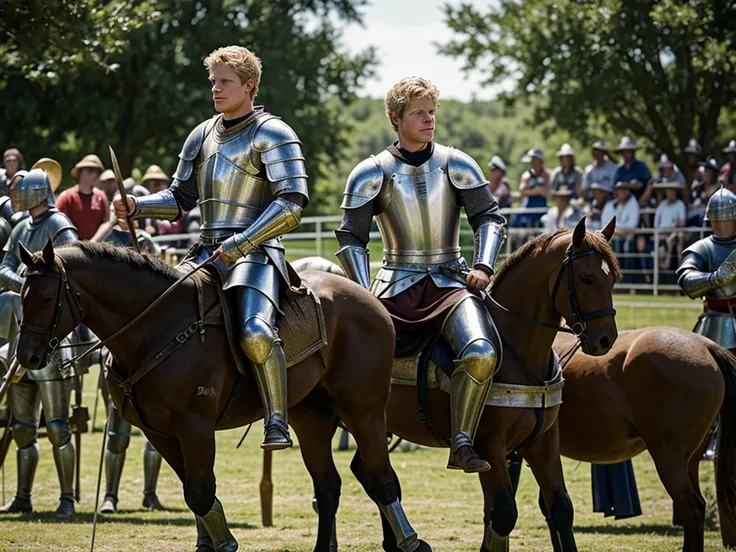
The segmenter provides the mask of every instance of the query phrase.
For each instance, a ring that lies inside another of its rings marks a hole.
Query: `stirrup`
[[[280,450],[292,447],[293,443],[290,437],[288,426],[280,420],[275,420],[264,426],[264,440],[261,446],[262,450]]]

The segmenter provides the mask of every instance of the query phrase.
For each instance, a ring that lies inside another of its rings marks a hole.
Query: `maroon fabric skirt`
[[[427,277],[402,292],[392,297],[380,300],[391,316],[397,332],[420,330],[425,327],[429,329],[434,328],[439,330],[449,310],[462,299],[471,293],[465,288],[438,288],[431,277]]]

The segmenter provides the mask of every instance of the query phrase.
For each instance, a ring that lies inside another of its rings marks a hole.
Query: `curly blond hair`
[[[439,104],[439,90],[429,81],[420,77],[408,77],[403,79],[393,86],[387,94],[385,99],[386,115],[395,131],[398,131],[398,127],[393,121],[391,117],[392,114],[396,115],[398,119],[402,118],[405,108],[412,100],[420,98],[428,97],[432,100],[435,110]]]
[[[215,65],[224,65],[230,67],[238,76],[243,85],[249,79],[253,79],[255,84],[250,93],[251,99],[255,98],[259,87],[262,70],[262,65],[261,60],[246,48],[241,46],[232,45],[216,49],[207,56],[204,60],[204,65],[210,72]]]

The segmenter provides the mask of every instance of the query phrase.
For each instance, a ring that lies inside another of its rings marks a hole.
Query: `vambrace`
[[[157,193],[137,198],[134,198],[135,208],[131,215],[133,219],[146,218],[152,218],[172,221],[178,218],[181,214],[180,208],[175,196],[171,189],[167,189]]]
[[[336,255],[349,279],[357,283],[365,289],[369,289],[371,284],[370,277],[369,250],[364,248],[353,245],[348,245],[339,250]]]
[[[474,235],[474,259],[473,268],[484,267],[494,274],[494,267],[500,250],[504,241],[504,230],[502,225],[495,222],[480,225]]]
[[[680,278],[678,283],[685,293],[692,299],[698,299],[720,286],[715,272],[702,272],[695,270],[691,270],[684,273]]]
[[[221,248],[223,255],[234,261],[240,257],[245,256],[267,240],[281,236],[299,227],[302,208],[295,203],[281,197],[277,197],[261,214],[255,222],[243,232],[233,235],[222,243]]]
[[[0,266],[0,286],[12,291],[19,292],[25,279],[18,275],[13,268],[8,262],[3,262]],[[12,253],[8,252],[7,257],[15,257]]]

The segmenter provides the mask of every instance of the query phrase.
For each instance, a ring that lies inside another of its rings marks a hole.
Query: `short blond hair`
[[[439,90],[429,81],[420,77],[408,77],[403,79],[393,86],[387,94],[385,101],[386,115],[395,131],[399,131],[397,126],[392,120],[391,115],[394,114],[401,120],[406,106],[413,100],[420,98],[429,97],[432,101],[435,108],[439,106]]]
[[[238,76],[243,84],[249,79],[253,79],[255,84],[254,87],[250,93],[251,99],[255,98],[259,87],[262,70],[262,64],[260,59],[248,49],[241,46],[232,45],[216,49],[207,56],[204,60],[204,65],[210,72],[215,65],[224,65],[230,67]]]

